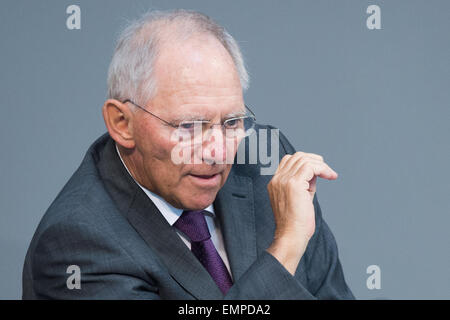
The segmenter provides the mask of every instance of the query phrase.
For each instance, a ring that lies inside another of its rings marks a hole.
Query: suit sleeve
[[[143,271],[139,270],[118,242],[116,246],[111,246],[110,240],[106,241],[104,234],[91,225],[84,223],[73,223],[61,222],[51,226],[42,233],[32,256],[32,264],[33,288],[34,296],[24,296],[24,299],[159,299],[156,287],[149,281],[143,281],[146,277]],[[80,287],[74,288],[76,273],[72,268],[68,270],[69,266],[79,267]]]
[[[319,299],[355,299],[345,280],[341,264],[339,260],[337,244],[333,235],[325,220],[323,220],[320,206],[316,195],[314,198],[314,204],[316,216],[316,231],[309,243],[309,250],[306,254],[305,259],[308,271],[308,285],[312,293]]]
[[[313,201],[315,210],[316,228],[314,235],[311,239],[299,265],[293,277],[278,260],[266,251],[261,252],[258,258],[241,278],[232,287],[225,298],[230,299],[344,299],[355,299],[345,281],[338,255],[337,245],[330,229],[323,219],[321,209],[316,196]],[[291,154],[296,151],[280,131],[280,159],[286,154]],[[306,272],[307,283],[301,283],[299,275]]]
[[[316,231],[310,241],[303,258],[307,262],[299,264],[295,276],[291,275],[278,260],[266,251],[262,251],[258,258],[246,272],[232,287],[225,298],[230,299],[249,299],[253,300],[278,299],[288,300],[345,299],[355,299],[346,283],[338,256],[338,252],[335,240],[329,228],[321,216],[317,198],[315,198],[316,224]],[[301,272],[306,272],[308,280],[306,284],[298,280]],[[301,267],[306,265],[306,271]]]

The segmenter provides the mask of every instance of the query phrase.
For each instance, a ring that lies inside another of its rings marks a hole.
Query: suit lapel
[[[238,280],[243,274],[257,258],[256,233],[254,205],[252,182],[251,178],[237,175],[231,170],[230,174],[225,184],[218,194],[214,203],[215,211],[219,218],[226,249],[232,272],[234,281]]]
[[[114,141],[109,138],[98,156],[97,167],[107,190],[121,212],[149,246],[155,250],[168,269],[172,277],[188,292],[198,299],[222,299],[223,295],[219,288],[206,270],[179,237],[157,208],[127,172],[116,152]]]
[[[219,288],[204,267],[186,246],[153,203],[135,182],[126,170],[117,154],[114,141],[105,135],[103,149],[95,156],[98,160],[97,166],[106,188],[120,210],[148,245],[155,250],[168,269],[171,275],[182,287],[196,298],[201,299],[221,299],[223,296]],[[233,277],[236,282],[243,274],[257,258],[254,203],[252,181],[250,177],[237,175],[232,169],[225,184],[218,194],[214,203],[215,212],[218,216]]]
[[[129,221],[150,247],[156,251],[168,269],[173,278],[187,291],[195,297],[199,299],[221,299],[223,296],[219,288],[206,270],[183,242],[145,193],[141,191],[136,194],[137,195],[128,212],[127,216]]]

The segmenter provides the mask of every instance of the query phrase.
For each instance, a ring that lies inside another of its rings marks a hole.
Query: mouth
[[[220,183],[221,179],[221,175],[220,173],[217,173],[209,175],[199,174],[190,174],[188,175],[191,179],[193,183],[199,186],[204,187],[215,187]]]

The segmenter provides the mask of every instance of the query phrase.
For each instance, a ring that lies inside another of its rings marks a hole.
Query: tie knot
[[[206,220],[203,214],[204,210],[200,210],[196,211],[184,211],[181,216],[174,224],[177,229],[181,231],[193,242],[199,242],[207,240],[211,237],[207,225]]]

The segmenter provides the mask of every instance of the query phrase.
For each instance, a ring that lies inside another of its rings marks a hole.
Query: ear
[[[133,113],[129,106],[117,100],[113,99],[107,99],[105,103],[102,108],[103,117],[108,131],[112,139],[121,146],[128,149],[131,149],[135,147],[135,140],[134,142],[132,123]]]

